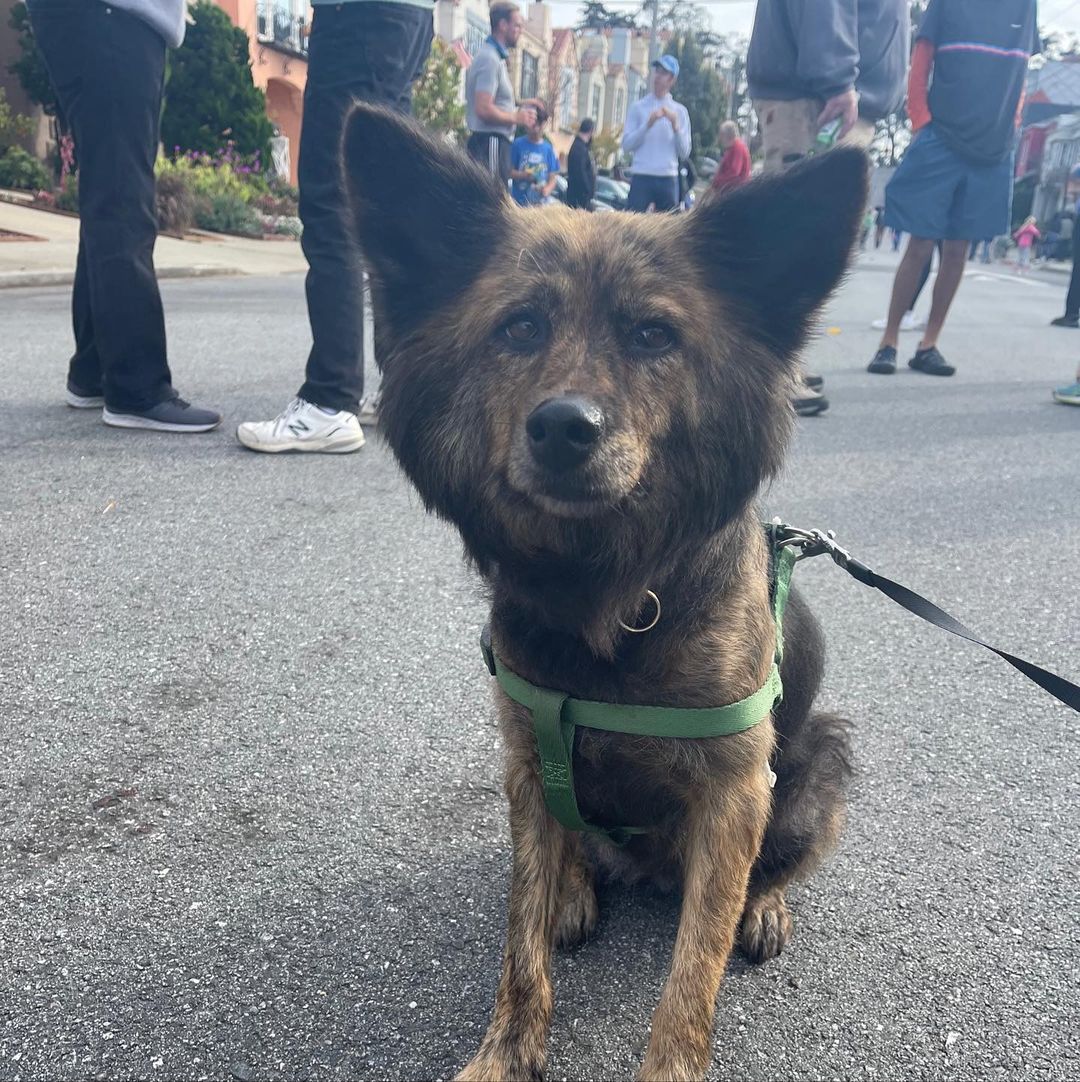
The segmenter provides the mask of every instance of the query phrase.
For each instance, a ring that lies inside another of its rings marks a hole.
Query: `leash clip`
[[[819,529],[806,530],[785,524],[778,519],[774,519],[774,525],[779,536],[778,547],[794,546],[799,549],[796,561],[827,553],[839,567],[847,569],[852,558],[849,552],[838,544],[835,539],[836,535],[833,530],[823,531]]]

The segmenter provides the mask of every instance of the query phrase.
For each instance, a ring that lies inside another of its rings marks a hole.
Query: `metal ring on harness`
[[[651,598],[655,606],[656,611],[652,621],[645,626],[636,628],[629,626],[621,620],[618,621],[619,626],[628,633],[638,634],[647,632],[654,628],[659,621],[661,614],[661,604],[657,595],[652,590],[646,590],[646,597]]]

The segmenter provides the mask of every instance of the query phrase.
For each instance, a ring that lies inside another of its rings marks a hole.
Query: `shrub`
[[[248,38],[245,31],[233,25],[225,12],[210,0],[200,0],[189,8],[195,22],[188,27],[183,45],[170,54],[170,70],[162,119],[162,135],[166,145],[212,153],[228,139],[232,141],[241,155],[253,155],[257,152],[263,160],[268,160],[272,126],[266,114],[266,102],[263,92],[255,87],[252,77]]]
[[[51,186],[53,178],[45,166],[25,150],[17,146],[11,146],[0,157],[0,187],[37,191]]]
[[[195,217],[196,223],[200,228],[216,232],[231,233],[246,236],[261,236],[263,232],[260,216],[246,201],[236,195],[226,194],[220,194],[197,200]]]
[[[66,177],[61,188],[56,192],[56,205],[58,209],[74,212],[78,212],[79,208],[78,183],[77,173]]]
[[[158,226],[161,230],[182,234],[191,227],[195,220],[196,198],[187,177],[178,172],[167,172],[158,175],[156,187],[156,199]]]

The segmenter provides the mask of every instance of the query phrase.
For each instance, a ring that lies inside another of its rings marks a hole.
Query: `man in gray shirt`
[[[535,111],[528,102],[518,107],[506,63],[508,50],[516,46],[524,27],[524,18],[516,4],[496,1],[490,8],[491,34],[477,52],[466,74],[467,123],[471,133],[467,146],[469,153],[494,175],[507,182],[511,171],[510,148],[517,125],[529,126],[533,122]]]

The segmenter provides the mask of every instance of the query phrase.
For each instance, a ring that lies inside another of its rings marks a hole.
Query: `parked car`
[[[552,194],[553,198],[560,202],[565,203],[568,184],[566,177],[560,174],[556,179],[556,184]],[[593,208],[594,212],[609,212],[615,209],[615,208],[599,200],[599,191],[597,197],[594,201]],[[598,178],[598,181],[605,178]]]
[[[601,204],[612,210],[626,210],[628,206],[629,184],[603,176],[598,176],[596,182],[595,209],[599,209]]]

